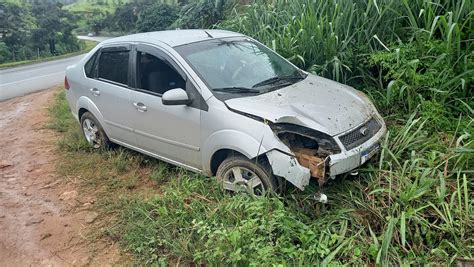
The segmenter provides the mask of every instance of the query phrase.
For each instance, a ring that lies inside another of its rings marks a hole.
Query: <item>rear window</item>
[[[115,82],[126,85],[128,84],[128,71],[129,55],[129,51],[116,51],[112,52],[102,52],[99,59],[98,74],[98,78],[100,78]]]

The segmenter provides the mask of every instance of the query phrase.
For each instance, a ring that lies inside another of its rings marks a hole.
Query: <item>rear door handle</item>
[[[91,87],[90,92],[93,94],[91,95],[98,96],[100,95],[100,91],[96,88],[92,88]]]
[[[133,103],[134,107],[139,111],[141,112],[145,112],[147,111],[147,107],[142,103],[140,102],[137,102]]]

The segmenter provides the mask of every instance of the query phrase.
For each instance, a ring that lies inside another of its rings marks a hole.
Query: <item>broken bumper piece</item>
[[[278,150],[272,150],[268,152],[267,151],[266,155],[272,168],[274,175],[279,176],[284,178],[291,183],[301,190],[304,190],[309,183],[311,177],[309,169],[300,165],[295,157],[282,152]]]
[[[311,149],[301,149],[293,151],[294,156],[278,150],[272,150],[266,153],[266,155],[272,168],[274,175],[282,177],[303,191],[309,183],[311,178],[316,179],[321,187],[329,178],[333,178],[337,175],[351,171],[363,164],[379,151],[380,147],[380,140],[386,131],[385,124],[374,136],[359,146],[349,151],[343,151],[337,154],[333,154],[325,158],[319,157],[313,153]]]
[[[270,150],[266,155],[272,168],[273,174],[277,176],[282,177],[301,190],[304,190],[309,183],[311,178],[317,179],[320,185],[324,184],[326,177],[326,161],[305,151],[297,151],[295,156],[276,150]]]

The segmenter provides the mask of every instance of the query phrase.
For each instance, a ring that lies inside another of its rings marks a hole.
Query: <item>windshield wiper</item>
[[[213,91],[229,93],[254,93],[256,94],[262,92],[259,90],[250,88],[242,87],[223,87],[221,88],[216,88],[212,89]]]
[[[268,79],[262,81],[252,86],[252,88],[254,88],[272,84],[282,81],[301,80],[305,78],[305,76],[298,73],[298,74],[289,75],[285,76],[275,76]]]

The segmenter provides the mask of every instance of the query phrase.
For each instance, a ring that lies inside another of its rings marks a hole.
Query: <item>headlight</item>
[[[270,126],[273,131],[283,143],[284,143],[293,151],[302,148],[314,150],[318,155],[322,157],[327,156],[331,154],[336,154],[341,152],[340,148],[332,137],[324,133],[306,127],[293,124],[285,123],[276,123],[274,124],[270,124]]]
[[[329,163],[330,159],[329,155],[341,152],[339,147],[335,141],[331,136],[309,128],[297,125],[284,123],[277,123],[275,124],[270,124],[270,127],[282,142],[287,145],[301,165],[309,169],[311,176],[316,178],[320,186],[324,184],[329,174]]]

